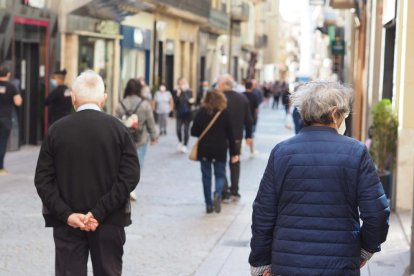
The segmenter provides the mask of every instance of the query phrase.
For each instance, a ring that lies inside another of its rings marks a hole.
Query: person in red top
[[[4,159],[6,151],[8,141],[12,127],[12,111],[15,106],[20,106],[23,102],[21,97],[17,89],[14,85],[9,82],[10,78],[10,72],[9,68],[5,65],[0,65],[0,175],[6,175],[8,172],[4,168]]]

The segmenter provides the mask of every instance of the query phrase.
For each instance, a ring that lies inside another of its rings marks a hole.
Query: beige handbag
[[[210,122],[209,124],[199,137],[195,144],[193,146],[191,150],[189,155],[189,159],[194,161],[198,161],[198,144],[199,142],[205,135],[212,126],[217,119],[221,113],[223,111],[220,111],[216,113],[216,114]]]

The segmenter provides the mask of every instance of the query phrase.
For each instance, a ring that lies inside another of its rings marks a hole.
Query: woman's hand
[[[237,155],[235,155],[231,157],[231,163],[234,163],[232,164],[239,162],[239,156]]]

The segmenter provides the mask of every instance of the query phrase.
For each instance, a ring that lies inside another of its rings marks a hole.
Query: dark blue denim
[[[12,128],[12,123],[11,119],[7,118],[0,118],[0,169],[3,169],[4,167],[4,159],[6,151],[8,139]]]
[[[224,162],[207,160],[203,158],[200,162],[201,165],[202,179],[204,191],[205,202],[207,206],[213,206],[212,193],[212,167],[214,167],[215,185],[215,193],[221,195],[223,188],[225,180],[225,175],[226,163]]]

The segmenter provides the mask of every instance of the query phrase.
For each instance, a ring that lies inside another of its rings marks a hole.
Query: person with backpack
[[[141,170],[142,171],[144,160],[148,145],[148,142],[151,141],[151,145],[155,145],[157,143],[158,135],[156,130],[156,126],[151,105],[149,101],[142,97],[141,93],[142,89],[142,85],[140,81],[136,79],[130,79],[127,83],[124,92],[124,98],[117,107],[116,112],[116,116],[121,119],[129,130],[136,147]],[[136,200],[136,196],[135,191],[132,191],[130,195],[132,200]]]

